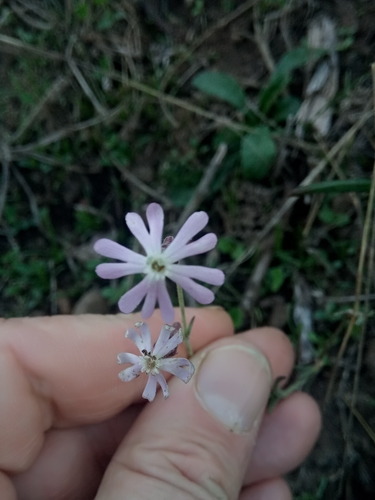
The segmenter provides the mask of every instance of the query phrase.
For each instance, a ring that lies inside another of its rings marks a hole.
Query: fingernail
[[[196,378],[196,387],[198,398],[205,409],[225,426],[235,433],[248,432],[257,425],[268,401],[271,385],[271,372],[268,362],[262,353],[251,347],[240,344],[217,348],[210,352],[200,365]]]

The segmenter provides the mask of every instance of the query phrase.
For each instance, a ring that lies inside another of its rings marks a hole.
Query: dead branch
[[[200,205],[209,193],[210,188],[215,176],[227,153],[227,144],[221,143],[207,168],[201,180],[196,188],[192,197],[180,216],[176,225],[180,228],[187,219]]]

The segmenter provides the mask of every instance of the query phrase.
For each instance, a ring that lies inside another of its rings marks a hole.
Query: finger
[[[74,500],[81,500],[85,498],[93,498],[104,472],[118,445],[134,422],[144,405],[132,405],[122,413],[105,422],[72,429],[54,429],[47,432],[42,450],[30,468],[12,478],[17,491],[18,498],[25,500],[47,500],[54,498]]]
[[[9,477],[3,473],[1,471],[0,474],[0,498],[3,500],[17,500],[17,496],[16,491]]]
[[[170,397],[166,402],[158,395],[153,405],[147,405],[115,455],[107,470],[97,498],[109,500],[118,498],[120,492],[132,498],[143,499],[154,498],[159,499],[179,498],[183,499],[204,498],[237,498],[242,485],[244,474],[248,465],[256,436],[269,395],[273,377],[270,373],[288,375],[292,365],[293,353],[290,343],[282,333],[271,329],[262,329],[215,342],[192,359],[197,369],[192,382],[183,387],[173,378],[170,385]],[[271,361],[271,368],[262,352]],[[261,350],[256,348],[256,344],[261,345]]]
[[[47,433],[45,445],[42,452],[30,469],[16,477],[16,484],[19,497],[24,500],[36,498],[67,498],[72,499],[74,494],[79,498],[84,498],[97,489],[104,471],[118,446],[144,405],[134,405],[125,412],[104,423],[71,430],[57,430]],[[296,393],[279,403],[273,412],[264,416],[248,470],[245,476],[244,485],[283,475],[301,463],[313,445],[319,432],[321,419],[318,407],[314,400],[304,393]],[[289,490],[280,478],[273,486],[263,481],[261,489],[257,485],[254,491],[250,488],[243,490],[244,500],[249,496],[262,494],[264,498],[289,498]],[[275,496],[266,497],[269,491],[275,492]],[[68,481],[67,478],[77,478]]]
[[[295,393],[278,404],[271,414],[266,414],[263,420],[250,464],[245,477],[245,484],[249,484],[266,479],[283,475],[295,468],[304,460],[311,450],[317,439],[321,428],[321,415],[317,404],[309,395],[302,393]]]
[[[239,496],[239,500],[292,500],[291,492],[287,484],[284,479],[280,478],[276,478],[276,479],[265,481],[244,489]]]
[[[0,346],[0,392],[2,396],[0,419],[0,469],[17,472],[30,466],[42,447],[45,431],[53,426],[73,426],[83,423],[99,422],[111,417],[130,404],[139,400],[143,388],[138,380],[125,386],[118,379],[116,356],[120,351],[133,351],[134,345],[124,337],[125,330],[141,319],[139,314],[131,315],[104,316],[94,315],[15,319],[3,321],[1,325]],[[230,317],[221,309],[187,309],[188,318],[194,314],[196,318],[192,339],[193,348],[197,350],[214,340],[233,333]],[[160,314],[155,314],[149,323],[154,336],[158,336],[162,322]]]

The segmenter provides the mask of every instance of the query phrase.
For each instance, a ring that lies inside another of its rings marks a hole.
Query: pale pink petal
[[[130,328],[125,332],[125,337],[130,339],[137,347],[142,354],[142,350],[147,350],[147,347],[144,342],[142,337],[138,334],[139,333],[131,328]]]
[[[130,290],[123,295],[119,300],[118,304],[120,311],[127,314],[133,312],[134,310],[144,298],[150,286],[150,279],[146,276],[143,280]]]
[[[152,248],[153,253],[161,253],[161,248],[162,238],[164,223],[164,213],[162,208],[159,204],[155,203],[151,203],[147,208],[146,215],[150,231],[150,236]]]
[[[167,257],[171,255],[175,252],[179,250],[184,246],[199,232],[207,225],[208,221],[208,215],[204,212],[195,212],[190,216],[179,231],[174,239],[165,251],[165,256]]]
[[[150,284],[149,290],[148,290],[145,301],[142,308],[142,317],[146,319],[150,317],[153,314],[155,307],[157,296],[157,291],[158,283],[154,281],[153,280]]]
[[[170,274],[168,272],[167,277],[174,280],[174,276],[177,274],[183,276],[199,280],[212,285],[221,285],[224,283],[225,277],[224,273],[220,270],[201,266],[183,265],[175,264],[170,266],[169,270]]]
[[[174,310],[166,285],[165,280],[159,280],[158,285],[157,293],[157,297],[162,316],[163,320],[167,323],[172,323],[174,318]]]
[[[118,376],[123,382],[128,382],[139,376],[141,372],[142,366],[141,362],[137,364],[127,368],[119,373]]]
[[[183,342],[183,337],[182,332],[180,329],[176,334],[172,336],[162,348],[156,353],[155,354],[158,358],[162,358],[168,354],[175,349],[176,349],[177,346]]]
[[[145,346],[146,351],[150,354],[152,350],[152,346],[151,333],[147,323],[143,322],[136,322],[135,326],[140,329],[143,342]]]
[[[166,381],[163,375],[159,373],[160,374],[158,374],[154,376],[161,388],[163,393],[164,399],[167,399],[169,396],[168,386]]]
[[[171,280],[172,280],[178,284],[190,295],[198,302],[202,304],[207,304],[211,303],[214,299],[214,293],[210,290],[195,282],[190,278],[174,273],[169,276]]]
[[[134,213],[128,213],[125,218],[126,223],[129,229],[132,233],[138,240],[141,244],[148,255],[152,248],[151,240],[150,236],[142,219],[138,214]]]
[[[156,389],[157,385],[156,381],[155,376],[149,374],[147,383],[143,392],[142,396],[144,399],[148,399],[151,403],[154,399],[156,394]]]
[[[107,279],[114,279],[129,275],[135,274],[142,273],[144,269],[144,264],[126,263],[104,263],[98,265],[95,270],[97,275],[102,278]]]
[[[139,356],[136,355],[131,353],[119,353],[117,357],[118,363],[121,364],[130,363],[134,364],[134,365],[139,363],[140,361]]]
[[[152,354],[157,356],[161,349],[163,349],[167,343],[169,339],[171,334],[174,330],[173,326],[167,325],[163,325],[162,329],[153,349]]]
[[[115,242],[108,239],[99,239],[94,245],[94,250],[99,254],[106,257],[112,258],[123,261],[133,263],[144,264],[146,260],[146,257],[135,252]]]
[[[170,358],[161,360],[161,365],[160,369],[164,371],[168,372],[176,376],[186,383],[189,382],[194,373],[195,369],[193,364],[188,360],[184,358]]]
[[[165,254],[171,261],[176,262],[189,256],[196,255],[207,252],[211,250],[216,246],[217,242],[217,238],[214,233],[210,233],[203,236],[197,240],[187,244],[178,249],[173,251],[173,253],[168,253],[168,248],[166,249]]]

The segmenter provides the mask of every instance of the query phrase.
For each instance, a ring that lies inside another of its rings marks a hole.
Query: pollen
[[[163,272],[165,270],[165,266],[166,265],[162,264],[156,260],[154,261],[153,261],[151,266],[152,270],[156,271],[157,272]]]

